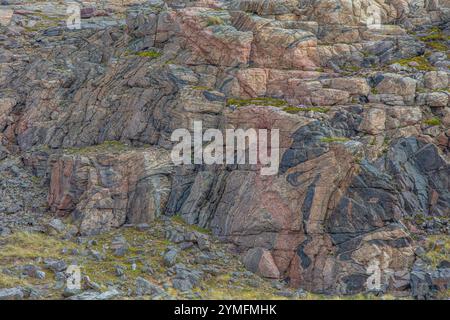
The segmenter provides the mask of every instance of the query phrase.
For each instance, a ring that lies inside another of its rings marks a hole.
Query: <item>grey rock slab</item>
[[[24,298],[24,294],[23,289],[19,287],[16,287],[14,288],[0,289],[0,300],[19,300]]]

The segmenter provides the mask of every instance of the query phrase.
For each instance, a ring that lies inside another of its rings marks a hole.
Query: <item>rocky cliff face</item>
[[[11,24],[0,27],[0,155],[3,171],[11,159],[21,158],[19,166],[31,171],[47,195],[47,209],[43,205],[36,215],[69,217],[77,228],[75,235],[90,236],[129,224],[152,223],[161,216],[181,216],[187,223],[211,230],[220,240],[231,244],[249,270],[270,279],[282,279],[294,287],[325,294],[351,294],[368,291],[367,284],[374,261],[381,272],[381,291],[426,296],[450,276],[432,276],[420,266],[423,261],[417,251],[423,237],[434,233],[448,237],[450,209],[450,173],[449,30],[450,4],[446,1],[359,1],[237,0],[229,1],[149,1],[104,9],[90,5],[82,10],[82,30],[68,30],[63,17],[65,6],[56,3],[30,4],[9,0],[1,7],[15,9]],[[261,177],[258,166],[242,165],[174,165],[170,159],[171,133],[178,128],[192,129],[194,121],[203,121],[203,128],[280,129],[280,162],[278,175]],[[10,192],[0,200],[0,228],[14,228],[30,211],[30,204],[42,198],[42,190],[25,197],[2,178],[2,192]],[[20,196],[25,204],[13,212],[17,218],[11,223],[11,209]]]

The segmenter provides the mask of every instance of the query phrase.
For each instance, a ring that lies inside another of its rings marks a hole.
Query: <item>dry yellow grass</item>
[[[76,246],[69,241],[59,240],[41,233],[17,232],[2,240],[3,245],[0,251],[0,260],[7,259],[32,259],[40,257],[43,258],[56,258],[60,256],[60,251],[64,248],[72,248]]]

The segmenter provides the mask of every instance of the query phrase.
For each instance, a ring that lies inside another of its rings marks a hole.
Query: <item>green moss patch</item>
[[[207,234],[211,234],[211,230],[204,228],[201,227],[197,225],[191,225],[186,222],[181,216],[177,215],[176,215],[172,217],[172,221],[174,222],[182,225],[193,231],[196,231],[200,233]]]
[[[324,143],[341,143],[349,141],[351,139],[344,137],[325,137],[320,139],[320,141]]]
[[[140,57],[150,58],[154,59],[160,57],[162,54],[156,51],[150,50],[146,50],[148,51],[139,51],[134,54]]]
[[[437,126],[441,125],[442,122],[441,119],[434,117],[435,118],[431,118],[424,121],[425,124],[431,126]]]
[[[259,98],[245,99],[239,99],[231,98],[227,100],[227,104],[228,106],[233,105],[238,107],[242,107],[252,105],[270,106],[279,107],[283,107],[288,106],[288,103],[284,100],[275,98],[265,97],[257,97]]]
[[[89,154],[109,152],[123,152],[128,150],[132,148],[119,141],[105,141],[105,142],[101,144],[83,147],[79,147],[79,148],[76,147],[64,149],[64,152],[68,154]]]
[[[410,58],[402,59],[398,60],[397,63],[403,66],[409,67],[413,67],[419,70],[424,71],[432,71],[436,69],[428,62],[428,61],[424,55],[420,56],[418,56]],[[410,65],[415,63],[415,66]]]
[[[432,41],[445,41],[449,38],[444,35],[442,30],[438,27],[434,27],[429,30],[429,34],[428,35],[419,37],[420,40],[425,42]]]
[[[204,86],[192,86],[192,89],[197,90],[204,90],[202,91],[208,90],[212,90],[212,88]]]
[[[437,51],[445,51],[449,50],[448,46],[445,43],[437,41],[432,41],[427,43],[427,46]]]
[[[288,106],[288,107],[283,108],[283,112],[284,111],[288,113],[295,114],[301,112],[310,112],[310,111],[322,113],[326,113],[330,110],[329,108],[315,107],[310,107],[304,108],[292,106]]]
[[[215,16],[209,16],[207,19],[207,24],[208,26],[219,25],[223,25],[224,23],[223,19],[219,17]]]
[[[450,237],[446,235],[434,235],[427,238],[426,243],[426,248],[427,252],[426,252],[425,256],[431,263],[435,267],[443,261],[448,261],[450,256]]]

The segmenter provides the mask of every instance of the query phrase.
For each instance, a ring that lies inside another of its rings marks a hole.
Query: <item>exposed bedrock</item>
[[[392,278],[383,280],[383,284],[391,290],[404,289],[397,284],[405,281],[414,259],[412,244],[408,231],[401,221],[402,217],[419,213],[431,213],[445,216],[449,214],[448,202],[449,190],[449,164],[440,156],[436,147],[413,138],[399,140],[384,157],[373,163],[355,163],[354,150],[339,145],[328,148],[312,144],[306,147],[307,155],[298,153],[299,160],[293,163],[288,151],[284,153],[284,160],[290,159],[289,169],[277,177],[263,178],[253,171],[214,172],[202,171],[195,175],[191,172],[184,173],[176,190],[183,197],[172,197],[168,209],[181,214],[189,222],[211,227],[215,234],[234,243],[243,254],[250,269],[269,277],[279,274],[290,280],[292,284],[320,292],[330,292],[353,293],[365,290],[367,275],[366,270],[373,259],[384,259],[382,266],[392,274]],[[306,140],[303,135],[300,140],[304,149]]]
[[[80,234],[93,234],[119,227],[127,223],[137,224],[142,223],[149,223],[162,214],[162,210],[167,202],[171,186],[170,174],[171,168],[167,153],[163,150],[148,150],[139,152],[135,151],[123,155],[103,154],[51,156],[49,160],[50,174],[50,186],[48,200],[51,209],[61,216],[72,214],[74,221],[78,223]]]

